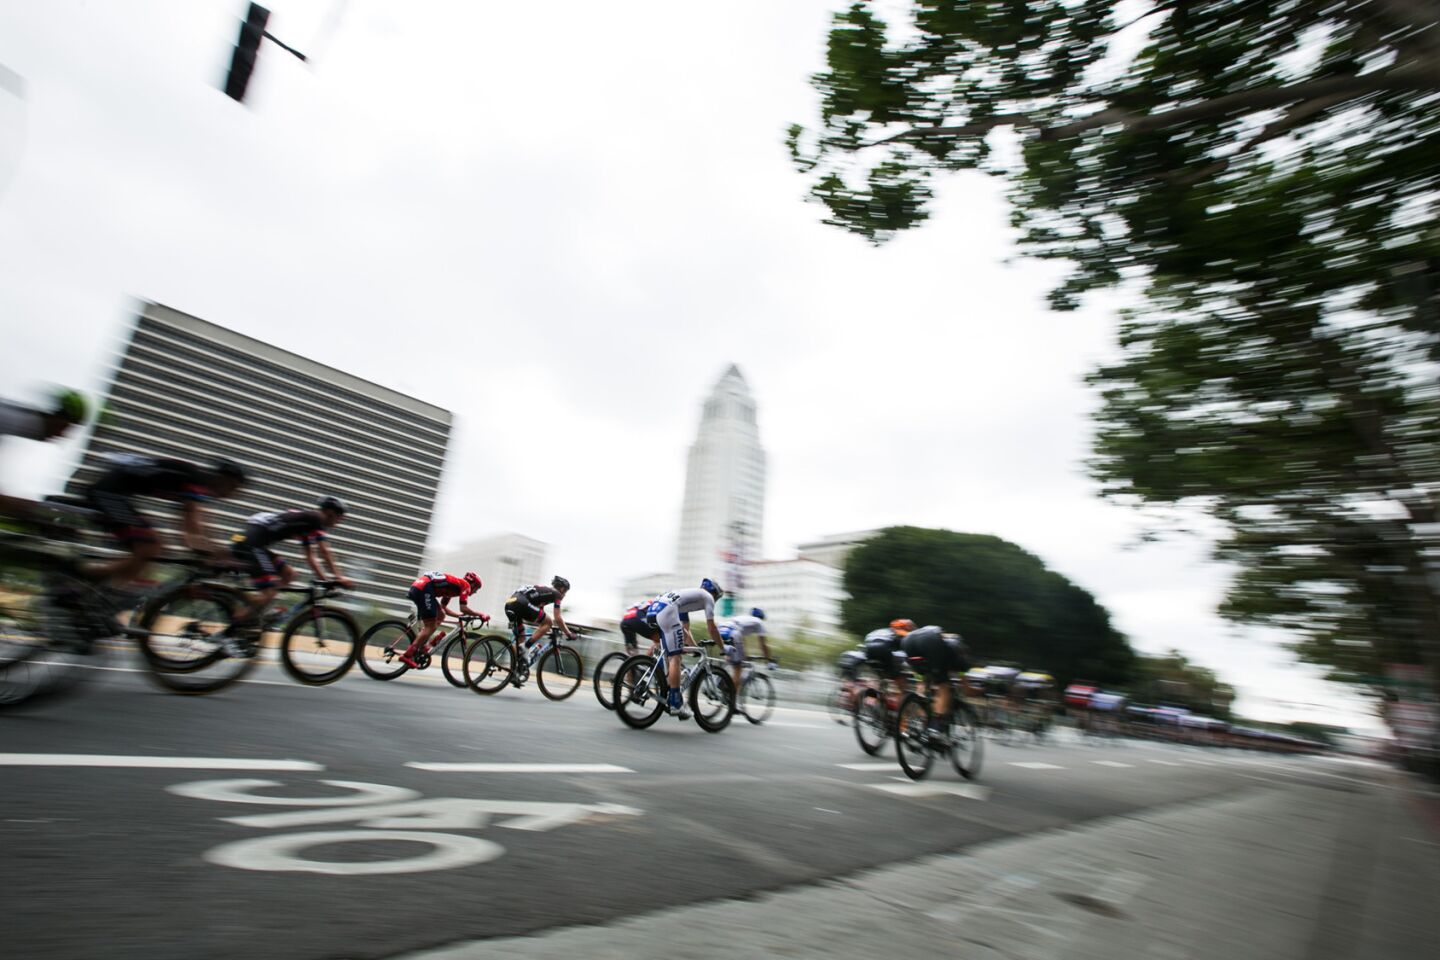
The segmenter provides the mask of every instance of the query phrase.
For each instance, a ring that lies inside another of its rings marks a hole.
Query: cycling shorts
[[[681,617],[677,604],[668,604],[656,613],[655,623],[659,631],[663,650],[667,657],[678,656],[684,644],[685,634],[685,624]]]
[[[902,642],[903,649],[912,668],[921,677],[933,681],[943,681],[968,668],[968,657],[959,641],[949,641],[937,630],[922,628],[910,633]]]
[[[411,586],[407,592],[407,596],[416,606],[419,619],[427,622],[437,619],[441,614],[440,603],[434,591],[428,587],[422,588]]]
[[[231,553],[251,576],[253,587],[258,590],[268,589],[275,586],[277,582],[289,569],[289,564],[283,559],[267,548],[254,546],[244,539],[232,543]]]
[[[544,611],[525,598],[512,595],[507,600],[504,606],[504,610],[508,621],[513,623],[517,622],[532,624],[538,623],[544,615]]]
[[[146,517],[137,510],[126,495],[101,488],[92,487],[86,493],[87,504],[99,513],[98,525],[112,535],[123,545],[154,542],[159,539],[155,529]]]
[[[654,624],[647,620],[643,612],[622,620],[619,624],[626,648],[633,649],[638,647],[638,637],[643,637],[648,640],[655,640],[659,638],[659,630]]]

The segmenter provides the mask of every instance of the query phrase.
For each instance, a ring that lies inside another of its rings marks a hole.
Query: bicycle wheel
[[[480,642],[478,638],[473,641],[464,635],[457,635],[449,638],[441,650],[440,658],[443,675],[451,685],[463,689],[466,685],[463,673],[465,657],[469,654],[472,644]]]
[[[911,692],[903,701],[897,715],[894,734],[899,762],[906,775],[913,780],[920,780],[928,774],[934,758],[929,727],[931,712],[928,700]]]
[[[391,680],[410,669],[400,658],[415,640],[415,631],[403,620],[383,620],[374,624],[364,632],[359,645],[358,661],[361,668],[367,675],[376,680]]]
[[[615,712],[626,725],[636,729],[643,729],[652,726],[664,712],[665,698],[661,692],[662,682],[655,659],[647,655],[641,654],[629,657],[622,663],[616,674],[612,695]]]
[[[552,700],[563,700],[574,694],[583,681],[583,660],[573,647],[557,644],[554,648],[546,652],[540,659],[536,667],[537,685],[544,696]]]
[[[769,677],[762,673],[752,670],[751,675],[743,680],[737,708],[750,723],[758,725],[763,723],[773,715],[775,700],[774,686]]]
[[[595,669],[592,680],[595,696],[602,706],[608,710],[614,710],[612,694],[616,675],[620,666],[631,654],[624,651],[614,651],[601,658]]]
[[[53,698],[76,689],[88,673],[80,663],[90,658],[96,642],[103,638],[86,626],[89,619],[82,611],[103,599],[88,596],[94,589],[84,581],[56,573],[44,575],[38,583],[28,578],[5,578],[0,591],[0,710]]]
[[[228,635],[236,616],[246,604],[239,590],[219,585],[195,583],[172,589],[154,598],[143,607],[140,619],[141,634],[138,645],[149,667],[148,674],[152,680],[170,691],[186,695],[208,694],[236,682],[254,669],[260,654],[258,639],[233,638]],[[236,656],[227,652],[226,643],[244,650]]]
[[[980,735],[978,720],[972,707],[965,702],[956,702],[953,708],[955,713],[949,728],[950,744],[949,751],[952,764],[958,773],[966,779],[972,779],[977,776],[983,759],[983,741]]]
[[[865,753],[872,756],[878,755],[884,748],[885,743],[889,736],[886,706],[879,690],[868,687],[857,699],[854,714],[854,725],[857,741]]]
[[[488,695],[493,694],[504,688],[511,680],[514,670],[514,647],[503,640],[492,638],[479,638],[471,646],[464,659],[463,674],[466,685],[479,694]]]
[[[346,611],[311,607],[289,622],[283,634],[280,648],[282,664],[292,678],[306,685],[325,685],[335,682],[349,672],[357,657],[359,629],[353,618]]]
[[[731,677],[727,671],[712,667],[701,672],[691,685],[689,696],[692,713],[697,724],[706,732],[717,733],[729,726],[735,710],[735,687]]]

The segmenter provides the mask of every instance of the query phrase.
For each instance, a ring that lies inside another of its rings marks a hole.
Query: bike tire
[[[440,658],[443,676],[451,685],[462,689],[466,687],[463,671],[465,659],[473,643],[479,643],[479,639],[472,641],[461,634],[448,639],[441,650]]]
[[[934,760],[934,753],[929,743],[929,726],[931,710],[928,700],[913,692],[905,697],[897,713],[894,736],[899,763],[907,776],[912,780],[922,780],[929,772]]]
[[[6,589],[7,598],[0,606],[0,711],[53,700],[77,690],[92,671],[86,670],[82,662],[95,659],[96,630],[87,628],[88,618],[79,613],[71,614],[51,599],[62,595],[78,597],[94,589],[87,581],[54,571],[41,575],[38,583],[27,583],[17,590]],[[89,602],[104,604],[103,598],[95,596]]]
[[[595,695],[600,704],[607,710],[614,710],[613,697],[612,698],[615,677],[621,664],[632,654],[622,651],[612,651],[600,659],[593,674],[592,683]]]
[[[717,733],[728,727],[735,713],[735,689],[733,680],[727,671],[717,667],[703,670],[700,676],[695,679],[690,688],[689,697],[692,714],[697,724],[706,732]]]
[[[142,607],[138,644],[149,669],[146,674],[154,682],[171,692],[183,695],[203,695],[215,692],[236,683],[250,673],[260,661],[259,642],[254,643],[248,655],[232,656],[226,652],[220,635],[233,626],[235,618],[247,605],[243,595],[238,589],[216,584],[192,583],[172,588],[149,601]]]
[[[873,688],[868,688],[856,698],[853,721],[857,741],[866,755],[875,756],[881,753],[890,735],[886,706],[880,691]]]
[[[282,665],[291,678],[305,685],[318,686],[331,684],[346,675],[355,663],[359,647],[359,627],[349,613],[342,610],[311,607],[289,622],[282,636],[280,649]]]
[[[952,719],[949,731],[950,740],[949,753],[953,768],[965,779],[974,779],[978,774],[983,761],[983,739],[980,732],[978,719],[971,705],[955,699],[953,708],[955,715]]]
[[[642,654],[638,654],[625,659],[616,674],[612,696],[614,710],[624,724],[635,729],[645,729],[657,722],[665,710],[665,695],[659,691],[661,678],[657,674],[654,679],[647,683],[645,678],[655,664],[655,658]]]
[[[410,668],[399,656],[414,642],[416,634],[411,626],[404,620],[393,619],[376,622],[363,633],[359,645],[357,660],[363,672],[373,679],[385,681],[399,677]]]
[[[553,701],[565,700],[575,693],[583,681],[583,660],[578,651],[571,647],[557,643],[551,650],[546,651],[537,663],[535,671],[537,686],[545,697]]]
[[[769,677],[757,671],[752,671],[751,675],[743,681],[739,695],[738,710],[751,724],[761,725],[773,715],[776,697],[773,683]]]
[[[513,646],[503,640],[481,638],[471,645],[464,660],[463,675],[466,685],[475,692],[482,695],[491,695],[498,692],[511,682],[514,672]]]

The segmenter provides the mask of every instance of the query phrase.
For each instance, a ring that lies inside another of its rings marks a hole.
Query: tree
[[[790,147],[832,222],[878,243],[926,220],[935,176],[965,169],[1009,174],[1021,246],[1034,257],[1067,259],[1075,269],[1050,298],[1066,310],[1087,290],[1124,284],[1141,299],[1121,329],[1122,358],[1090,378],[1104,395],[1092,470],[1110,497],[1183,515],[1202,510],[1222,525],[1219,555],[1241,571],[1221,612],[1237,620],[1295,630],[1301,656],[1333,667],[1342,680],[1377,675],[1380,662],[1426,660],[1440,682],[1440,585],[1431,566],[1440,529],[1440,414],[1434,367],[1440,360],[1440,231],[1434,227],[1440,176],[1440,6],[1406,0],[1203,0],[1125,5],[1103,2],[912,0],[906,21],[892,28],[864,1],[835,16],[826,70],[814,78],[822,97],[820,130],[791,129]]]
[[[1212,716],[1221,719],[1230,719],[1230,706],[1236,697],[1233,687],[1221,681],[1214,671],[1195,664],[1177,650],[1161,656],[1139,656],[1129,688],[1133,697],[1146,702],[1184,707],[1197,714]]]
[[[1135,656],[1124,637],[1111,626],[1108,612],[1086,591],[1046,567],[1037,557],[998,537],[904,526],[890,528],[856,548],[847,559],[844,582],[849,598],[842,604],[842,624],[859,636],[902,616],[922,624],[933,623],[961,634],[978,664],[998,660],[1017,661],[1031,668],[1048,670],[1063,683],[1080,676],[1104,683],[1119,683],[1128,678]]]

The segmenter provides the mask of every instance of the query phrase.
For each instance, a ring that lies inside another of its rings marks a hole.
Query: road
[[[1440,839],[1432,794],[1374,765],[1137,743],[988,745],[981,777],[969,784],[944,766],[919,785],[904,779],[890,753],[874,760],[859,752],[850,730],[811,710],[782,708],[764,727],[737,721],[717,736],[667,717],[649,731],[631,731],[598,705],[586,686],[570,700],[552,704],[529,688],[484,699],[424,675],[383,684],[355,675],[329,688],[301,688],[267,666],[245,685],[208,698],[181,698],[153,689],[135,671],[109,670],[73,699],[0,718],[0,860],[9,890],[5,940],[8,956],[60,958],[391,958],[457,945],[446,956],[517,955],[517,945],[574,956],[614,935],[615,956],[751,956],[742,948],[677,943],[655,923],[716,909],[760,935],[766,909],[810,916],[821,939],[837,889],[859,889],[884,870],[932,869],[926,890],[946,881],[989,889],[1019,868],[1000,865],[977,879],[956,874],[994,857],[1038,857],[1045,844],[1072,844],[1008,896],[1050,933],[1034,952],[1014,945],[994,955],[1059,956],[1054,925],[1082,923],[1097,937],[1120,916],[1162,915],[1167,896],[1203,913],[1223,910],[1227,872],[1315,893],[1277,912],[1310,918],[1284,935],[1295,956],[1341,956],[1327,926],[1371,916],[1380,897],[1440,896]],[[1130,924],[1141,956],[1205,956],[1205,951],[1155,952],[1156,938],[1175,940],[1177,920]],[[1165,893],[1192,867],[1223,878],[1209,892]],[[1381,877],[1392,848],[1405,858],[1403,884]],[[1440,936],[1428,908],[1413,929],[1406,937]],[[1098,859],[1123,847],[1135,861],[1105,866]],[[885,881],[906,897],[904,872]],[[1120,836],[1142,822],[1150,834]],[[965,929],[981,929],[972,910]]]

